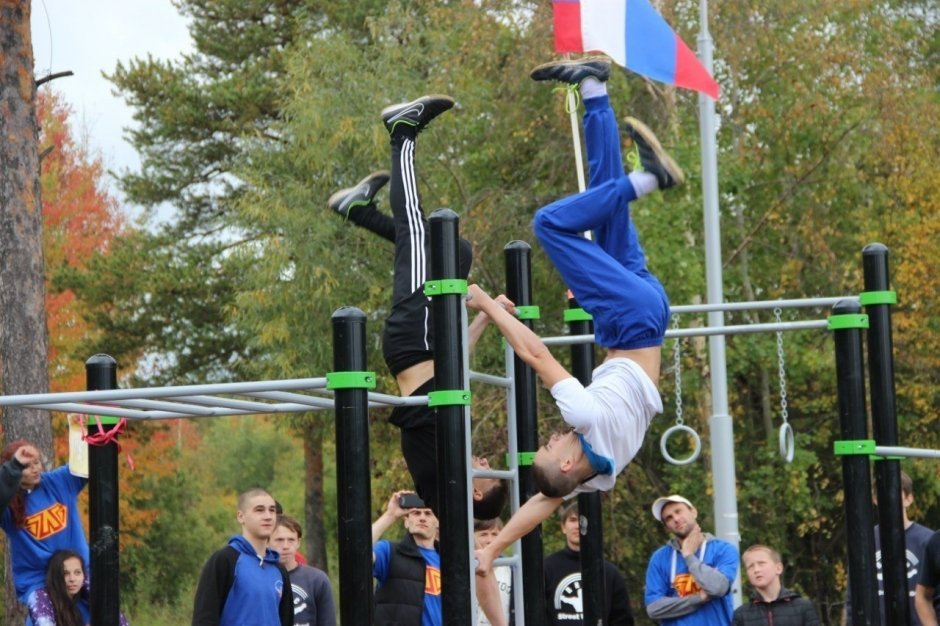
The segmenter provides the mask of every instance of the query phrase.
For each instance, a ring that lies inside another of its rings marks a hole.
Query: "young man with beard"
[[[243,493],[238,498],[236,518],[242,528],[242,534],[233,536],[227,546],[216,552],[209,558],[201,574],[194,600],[193,626],[294,626],[293,602],[288,574],[279,563],[278,553],[268,548],[268,542],[274,530],[276,521],[276,506],[274,498],[265,490],[256,487]]]
[[[440,556],[437,549],[438,521],[432,510],[426,507],[405,509],[401,506],[399,498],[406,492],[395,492],[389,500],[385,512],[372,524],[373,554],[373,574],[378,583],[375,592],[375,609],[374,622],[376,626],[400,624],[409,624],[425,626],[439,626],[442,622]],[[407,533],[401,541],[394,543],[380,538],[398,519],[403,519]]]
[[[653,554],[648,565],[646,580],[645,606],[649,617],[666,626],[706,626],[731,625],[733,605],[730,590],[739,568],[739,554],[734,546],[702,531],[697,521],[698,511],[689,500],[679,495],[672,495],[656,499],[652,507],[652,515],[674,536]]]
[[[402,508],[400,501],[401,496],[409,492],[401,491],[392,495],[384,513],[372,524],[373,554],[373,574],[378,583],[374,594],[375,603],[374,626],[393,626],[405,624],[427,626],[441,626],[442,620],[440,555],[437,549],[439,522],[431,509],[426,507]],[[495,576],[477,576],[477,600],[493,626],[506,626],[506,617],[500,604],[500,598]],[[407,533],[401,541],[394,543],[380,538],[398,519],[403,519]]]

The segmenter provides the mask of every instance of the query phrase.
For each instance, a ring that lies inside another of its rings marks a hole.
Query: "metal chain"
[[[778,365],[779,389],[781,413],[781,417],[784,424],[788,423],[788,410],[786,382],[785,357],[783,339],[783,332],[778,330],[776,333]],[[782,311],[780,307],[774,309],[775,320],[779,325],[781,322],[781,315]]]
[[[675,392],[676,424],[681,426],[684,422],[683,417],[681,367],[681,349],[680,338],[677,336],[674,341],[674,360]],[[678,317],[673,315],[673,328],[678,330],[679,326]]]

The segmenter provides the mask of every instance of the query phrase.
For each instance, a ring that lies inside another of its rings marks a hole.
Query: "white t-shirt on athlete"
[[[600,473],[576,489],[573,493],[611,490],[615,483],[616,477],[638,452],[652,418],[663,410],[662,400],[658,390],[649,377],[635,361],[621,357],[607,360],[594,370],[591,384],[586,388],[574,377],[557,382],[550,391],[566,423],[582,436],[589,449],[602,460],[609,461],[609,473]]]

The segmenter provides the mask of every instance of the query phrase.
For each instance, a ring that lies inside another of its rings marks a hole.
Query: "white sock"
[[[638,198],[658,189],[658,180],[654,175],[648,172],[638,171],[628,173],[628,178],[633,186]]]
[[[593,77],[589,76],[582,81],[579,86],[582,97],[585,100],[603,96],[607,94],[606,82],[600,81]]]

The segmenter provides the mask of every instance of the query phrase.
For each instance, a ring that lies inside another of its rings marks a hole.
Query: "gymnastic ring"
[[[781,426],[779,432],[779,450],[781,455],[787,463],[793,462],[795,445],[794,434],[792,428],[788,422],[784,422]]]
[[[661,452],[664,458],[671,464],[681,466],[690,464],[698,458],[701,452],[701,440],[697,432],[690,427],[683,424],[676,424],[667,429],[661,437],[660,446]],[[670,436],[678,432],[684,432],[690,435],[693,439],[695,443],[694,449],[690,456],[684,459],[676,459],[669,454],[666,444]]]

